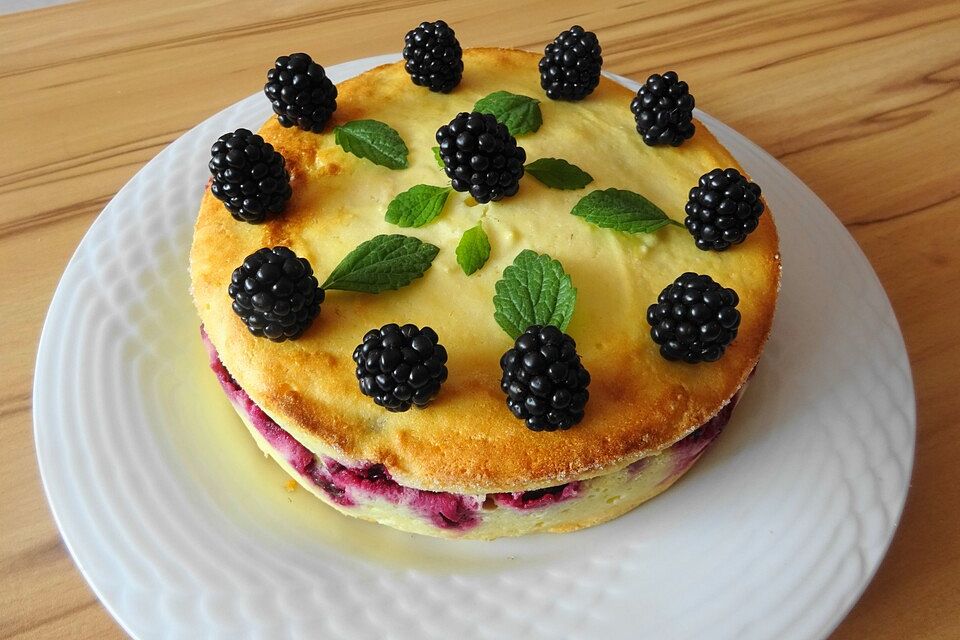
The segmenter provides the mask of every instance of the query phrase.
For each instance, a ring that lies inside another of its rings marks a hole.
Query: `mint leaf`
[[[451,191],[452,187],[439,187],[428,185],[417,185],[399,194],[389,204],[385,216],[387,222],[403,227],[420,227],[432,221],[440,214]]]
[[[583,218],[589,222],[603,228],[608,228],[631,233],[651,233],[667,225],[683,226],[669,218],[661,209],[639,194],[629,191],[611,188],[604,190],[595,190],[584,197],[572,208],[572,214]]]
[[[525,96],[513,94],[505,91],[497,91],[479,100],[474,106],[474,111],[482,113],[492,114],[498,121],[506,126],[512,136],[519,136],[527,133],[536,132],[542,124],[542,116],[538,100]]]
[[[386,290],[395,290],[407,285],[424,274],[439,251],[438,247],[404,235],[379,235],[362,243],[345,257],[329,276],[321,287],[326,290],[338,290],[377,293]]]
[[[464,273],[469,276],[480,269],[489,258],[491,250],[489,240],[480,223],[464,233],[456,249],[456,255],[457,261]]]
[[[541,255],[529,250],[523,250],[515,259],[512,265],[506,268],[501,279],[495,284],[494,308],[496,321],[514,340],[531,325],[553,325],[564,331],[571,318],[576,301],[577,293],[569,275],[565,273],[561,264],[547,255]]]
[[[432,149],[434,156],[439,167],[442,169],[444,168],[444,163],[442,159],[440,154],[440,150],[439,146],[433,146]]]
[[[550,158],[541,158],[525,166],[525,171],[550,188],[569,190],[581,189],[594,180],[591,176],[577,166],[562,159]]]
[[[407,156],[408,148],[398,133],[387,124],[374,120],[354,120],[334,128],[335,142],[346,151],[355,155],[391,169],[402,169],[408,166]]]

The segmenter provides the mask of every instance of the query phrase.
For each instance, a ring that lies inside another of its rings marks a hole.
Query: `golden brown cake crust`
[[[400,484],[426,489],[470,493],[530,489],[596,475],[671,445],[716,413],[743,383],[756,364],[771,328],[780,275],[777,233],[769,210],[744,243],[722,253],[698,251],[685,229],[669,227],[645,236],[632,236],[594,227],[568,212],[590,190],[614,187],[639,191],[680,222],[688,190],[710,168],[740,166],[699,121],[695,136],[679,148],[649,148],[637,136],[629,107],[633,93],[605,77],[592,95],[580,103],[550,101],[540,90],[536,54],[506,49],[472,49],[464,52],[464,80],[450,95],[434,94],[413,85],[399,63],[382,66],[340,84],[337,110],[323,135],[282,128],[272,117],[259,132],[286,157],[294,194],[284,215],[259,226],[236,222],[207,188],[197,220],[190,264],[193,294],[202,322],[228,370],[265,412],[311,450],[343,459],[383,462]],[[569,328],[592,378],[585,420],[568,431],[536,434],[509,413],[499,386],[499,357],[513,342],[493,321],[493,285],[520,250],[528,248],[560,259],[578,290],[578,304]],[[562,157],[590,172],[595,181],[582,191],[551,190],[525,175],[518,196],[491,205],[467,206],[464,195],[453,192],[440,219],[420,229],[401,229],[382,220],[388,202],[398,193],[420,183],[448,185],[432,154],[435,130],[486,94],[503,89],[541,99],[544,123],[539,131],[517,139],[531,159]],[[321,282],[345,254],[361,241],[381,233],[413,235],[440,247],[440,253],[426,276],[402,290],[375,295],[330,291],[317,319],[299,340],[279,344],[252,336],[232,310],[227,290],[232,270],[249,254],[264,246],[286,245],[311,262]],[[449,353],[449,379],[430,407],[391,415],[359,393],[351,354],[365,332],[388,322],[434,326]],[[649,336],[644,311],[664,286],[685,270],[706,273],[740,293],[742,320],[739,335],[720,361],[693,366],[662,360]],[[333,142],[332,127],[361,117],[385,121],[399,131],[410,150],[410,168],[394,172],[346,153]],[[454,249],[461,233],[481,220],[493,246],[490,261],[476,274],[466,277],[455,263]]]

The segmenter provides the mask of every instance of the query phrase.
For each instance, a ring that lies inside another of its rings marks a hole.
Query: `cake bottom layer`
[[[235,381],[220,361],[215,348],[201,329],[202,337],[209,353],[211,366],[229,399],[263,453],[272,458],[303,487],[332,507],[345,514],[410,532],[439,537],[475,539],[490,539],[540,532],[565,532],[596,525],[620,516],[669,488],[695,463],[726,425],[742,393],[743,387],[720,412],[694,432],[665,450],[599,476],[552,487],[529,491],[475,495],[426,491],[397,484],[383,465],[369,462],[337,460],[316,455],[301,444],[267,415]]]

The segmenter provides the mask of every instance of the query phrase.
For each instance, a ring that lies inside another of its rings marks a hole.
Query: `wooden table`
[[[695,89],[698,105],[763,146],[811,186],[846,224],[876,268],[901,322],[914,371],[919,413],[916,467],[902,523],[887,557],[863,598],[833,637],[840,639],[960,639],[960,439],[955,426],[960,410],[960,343],[955,323],[960,316],[960,125],[960,3],[951,0],[919,2],[897,0],[768,2],[764,0],[611,2],[605,8],[582,0],[454,2],[393,1],[246,3],[210,0],[185,9],[179,2],[113,1],[79,3],[0,17],[0,275],[3,279],[0,402],[0,638],[115,638],[123,635],[84,582],[65,551],[44,500],[35,462],[31,421],[31,385],[38,335],[52,292],[74,248],[96,215],[143,164],[192,125],[262,87],[265,71],[277,55],[305,49],[324,65],[399,50],[404,32],[424,19],[446,18],[465,45],[503,45],[538,50],[560,30],[578,22],[600,34],[606,69],[641,80],[652,72],[676,67]]]

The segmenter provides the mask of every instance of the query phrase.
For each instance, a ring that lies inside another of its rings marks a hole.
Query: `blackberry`
[[[413,405],[420,407],[427,405],[438,393],[442,384],[447,378],[447,353],[445,348],[439,344],[437,333],[430,327],[419,328],[412,324],[399,325],[392,323],[366,333],[361,344],[354,350],[353,359],[357,366],[356,372],[361,392],[365,395],[373,398],[374,402],[392,412],[406,411]]]
[[[596,35],[576,25],[558,35],[554,41],[545,47],[544,54],[539,63],[541,85],[549,98],[556,100],[582,100],[598,86],[603,59],[601,54],[602,50]]]
[[[637,130],[642,136],[645,143],[650,146],[663,145],[679,146],[684,141],[692,137],[695,131],[695,126],[692,121],[695,99],[689,92],[687,83],[679,80],[676,72],[668,71],[662,75],[658,74],[651,75],[639,90],[630,107],[635,117]]]
[[[406,34],[403,56],[406,61],[405,68],[415,85],[428,87],[433,92],[448,93],[461,82],[463,69],[462,50],[454,31],[443,20],[430,23],[424,22]]]
[[[758,225],[759,219],[764,210],[760,187],[732,168],[722,169],[717,168],[701,176],[697,186],[691,189],[685,209],[686,215],[684,223],[688,231],[695,238],[697,249],[722,251],[734,244],[741,243]]]
[[[251,223],[261,223],[270,216],[282,212],[292,194],[283,156],[261,137],[242,128],[220,137],[211,147],[211,159],[208,165],[212,175],[211,193],[223,203],[236,220]]]
[[[271,103],[281,125],[285,127],[291,127],[295,125],[301,129],[317,133],[321,132],[336,109],[337,88],[326,75],[324,68],[313,61],[307,53],[294,53],[276,59],[274,67],[267,72],[267,82],[264,86],[264,91]]]
[[[581,362],[573,339],[556,327],[535,325],[530,327],[516,339],[514,346],[502,355],[500,363],[502,371],[501,388],[507,396],[507,406],[516,417],[525,421],[528,428],[534,431],[551,431],[567,429],[583,420],[585,406],[589,398],[590,375]]]
[[[278,246],[273,248],[263,248],[248,256],[240,267],[234,269],[228,291],[233,301],[232,309],[244,322],[252,334],[278,342],[299,337],[310,325],[319,312],[326,293],[319,286],[308,260],[299,257],[287,247]]]
[[[724,288],[709,276],[688,272],[681,275],[661,292],[656,303],[649,306],[647,312],[647,321],[651,327],[650,334],[654,342],[660,346],[660,353],[665,359],[673,361],[682,360],[688,363],[709,362],[718,360],[736,336],[741,318],[740,312],[735,308],[740,300],[733,289]]]
[[[457,115],[450,123],[439,128],[436,136],[446,175],[451,178],[452,187],[459,192],[469,192],[478,203],[485,203],[515,195],[519,188],[519,182],[524,173],[525,151],[509,133],[505,125],[498,123],[494,116],[476,112],[464,113]]]

